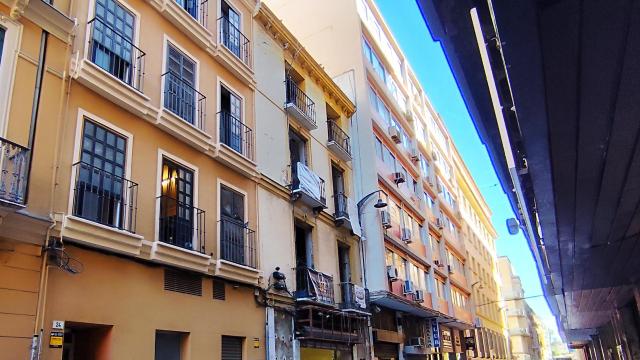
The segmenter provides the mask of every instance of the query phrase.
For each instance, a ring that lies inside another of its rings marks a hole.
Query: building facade
[[[471,296],[474,309],[474,330],[467,335],[473,335],[476,347],[467,354],[470,358],[507,359],[507,339],[505,335],[504,311],[501,307],[501,282],[498,274],[496,249],[495,242],[497,238],[496,232],[491,222],[491,211],[457,151],[454,151],[455,176],[459,190],[458,201],[460,212],[462,217],[461,234],[466,250],[467,266],[472,292]]]
[[[257,163],[261,174],[258,189],[260,242],[267,289],[263,295],[267,309],[267,358],[274,359],[362,359],[367,357],[368,327],[369,317],[366,292],[363,283],[359,224],[354,199],[350,118],[356,107],[267,6],[262,3],[255,17],[254,29],[256,77]]]
[[[471,236],[482,237],[483,260],[479,266],[483,271],[486,290],[481,292],[489,299],[497,299],[498,289],[495,278],[495,233],[490,224],[488,209],[459,156],[442,120],[432,107],[417,78],[373,2],[364,0],[327,2],[271,0],[269,4],[327,71],[358,106],[351,122],[354,160],[356,198],[361,200],[366,283],[371,298],[373,355],[380,359],[417,358],[455,358],[466,355],[465,341],[478,341],[474,330],[476,311],[470,297],[473,293],[469,259],[479,247],[468,248]],[[476,353],[478,357],[506,358],[501,318],[496,306],[491,311],[486,327],[484,353]],[[462,196],[473,198],[473,206],[466,215],[461,212],[460,201]],[[471,213],[482,220],[482,225],[469,228]],[[386,206],[377,211],[373,207],[377,197]]]

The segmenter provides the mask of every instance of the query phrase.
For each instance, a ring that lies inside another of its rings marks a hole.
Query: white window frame
[[[18,55],[21,45],[23,26],[18,22],[13,20],[8,17],[0,15],[0,26],[5,29],[3,47],[0,51],[2,54],[2,59],[0,65],[0,84],[5,84],[5,86],[0,86],[0,137],[4,138],[7,132],[10,109],[15,77]]]
[[[248,211],[249,207],[248,200],[249,199],[247,191],[219,178],[217,180],[217,186],[216,217],[217,221],[216,232],[217,238],[216,245],[216,249],[218,249],[218,258],[221,259],[220,254],[220,243],[221,237],[220,233],[221,225],[220,227],[221,211],[221,187],[224,186],[237,192],[244,196],[244,218],[246,223],[250,222],[249,221],[248,216],[249,216]],[[253,240],[257,240],[256,236]],[[256,251],[257,251],[257,246],[255,247]],[[258,259],[257,254],[256,255],[256,259]]]
[[[180,51],[195,63],[195,82],[194,87],[197,92],[201,93],[199,84],[200,74],[200,62],[197,57],[194,56],[165,33],[163,36],[162,67],[161,75],[167,73],[167,61],[169,46],[173,47]],[[160,100],[160,106],[162,110],[168,112],[177,117],[183,120],[181,117],[165,108],[164,103],[165,83],[164,79],[161,79]],[[184,122],[201,131],[195,124],[191,124],[186,121]],[[206,117],[203,121],[203,125],[206,129]],[[198,106],[196,97],[196,107]],[[194,118],[194,122],[198,121]]]

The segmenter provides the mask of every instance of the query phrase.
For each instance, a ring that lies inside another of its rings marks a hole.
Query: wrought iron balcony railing
[[[220,255],[221,259],[253,268],[257,268],[257,259],[255,239],[255,231],[248,228],[246,224],[230,219],[223,218],[219,221],[220,225]]]
[[[205,131],[204,123],[206,103],[206,97],[195,89],[189,82],[173,72],[169,71],[162,75],[164,83],[164,107],[179,117],[203,131]]]
[[[334,218],[337,219],[343,218],[344,219],[349,219],[348,206],[348,197],[343,193],[335,193],[334,196],[334,206],[335,210],[334,214]]]
[[[326,208],[326,200],[325,181],[317,175],[301,162],[297,162],[296,164],[292,164],[292,182],[291,187],[293,195],[300,198],[304,203],[313,208]]]
[[[286,104],[291,104],[298,108],[311,123],[315,126],[316,124],[315,103],[301,90],[293,79],[287,77],[286,82]]]
[[[89,60],[107,72],[126,84],[141,92],[143,87],[145,52],[140,49],[133,44],[132,40],[100,19],[95,17],[87,23],[90,28],[89,43]]]
[[[254,160],[253,134],[252,129],[247,126],[239,119],[227,112],[218,112],[219,126],[219,136],[220,142],[226,145],[246,158],[252,161]]]
[[[207,28],[208,18],[208,0],[202,0],[204,1],[196,0],[175,0],[177,4],[181,7],[192,17],[197,21],[204,27]]]
[[[350,156],[351,156],[350,138],[345,131],[341,129],[337,123],[333,120],[327,120],[328,134],[328,141],[336,144],[343,151]]]
[[[73,165],[75,172],[73,202],[73,215],[104,225],[133,233],[135,234],[137,206],[137,194],[138,184],[122,177],[113,174],[83,162],[79,162]]]
[[[218,21],[219,43],[223,44],[227,49],[243,62],[247,66],[251,67],[251,51],[250,42],[246,36],[240,31],[237,26],[230,22],[228,18],[224,17],[220,17]]]
[[[158,197],[160,213],[159,216],[159,241],[189,250],[198,251],[205,254],[205,211],[179,201],[173,198],[165,196]]]
[[[30,150],[25,147],[0,137],[0,201],[21,205],[25,205],[26,199],[27,185],[29,176],[28,161],[29,163]]]
[[[341,309],[349,309],[353,310],[366,311],[368,306],[369,298],[368,290],[362,287],[357,285],[350,282],[344,282],[340,284],[342,301],[340,305]]]
[[[334,286],[333,277],[308,267],[300,266],[296,268],[296,285],[295,297],[299,300],[307,300],[329,305],[335,305],[334,290]]]

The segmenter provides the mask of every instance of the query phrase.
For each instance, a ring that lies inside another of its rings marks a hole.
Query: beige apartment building
[[[363,359],[367,357],[368,325],[369,315],[362,271],[360,233],[354,198],[350,119],[356,107],[267,6],[261,4],[255,16],[254,37],[255,44],[256,102],[257,165],[261,174],[258,186],[259,228],[263,270],[268,287],[263,297],[267,307],[267,359]]]
[[[496,249],[495,242],[498,236],[491,221],[491,211],[457,151],[454,151],[455,176],[459,188],[458,204],[462,217],[461,236],[465,243],[468,272],[472,290],[472,301],[475,309],[474,328],[468,335],[473,335],[475,342],[475,349],[466,354],[471,358],[507,359],[508,355],[507,342],[505,334],[504,314],[501,308],[500,278],[498,274]]]
[[[509,337],[511,358],[515,360],[545,360],[550,358],[550,354],[548,353],[547,336],[544,326],[538,317],[523,298],[525,297],[520,278],[515,274],[509,258],[505,257],[498,257],[499,273],[502,280],[502,286],[503,302],[505,307],[507,331]]]
[[[470,273],[470,257],[480,258],[474,251],[484,250],[483,259],[477,266],[483,270],[485,289],[476,291],[491,299],[497,299],[498,292],[495,277],[495,232],[490,223],[490,212],[459,156],[442,120],[432,107],[418,80],[373,1],[363,0],[343,1],[269,0],[270,6],[355,103],[357,110],[351,121],[356,197],[361,205],[366,281],[371,298],[373,354],[377,359],[423,358],[453,359],[468,354],[465,342],[485,341],[477,357],[505,358],[504,344],[499,335],[502,327],[498,312],[480,314],[491,320],[476,333],[476,310],[470,297],[475,289],[471,280],[478,278]],[[470,198],[466,213],[460,210],[461,196]],[[475,218],[481,219],[481,225],[475,225]],[[381,210],[373,209],[374,202]]]

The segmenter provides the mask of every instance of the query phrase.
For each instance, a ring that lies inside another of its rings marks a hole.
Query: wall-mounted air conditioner
[[[388,229],[392,227],[391,221],[390,214],[389,212],[385,210],[382,210],[380,211],[381,221],[383,228]]]
[[[394,126],[390,126],[388,130],[390,136],[393,141],[397,144],[398,144],[402,142],[402,136],[399,130],[399,129]]]
[[[411,231],[410,229],[406,228],[402,228],[401,231],[401,240],[408,244],[412,242]]]
[[[416,302],[421,303],[423,303],[425,298],[424,297],[424,290],[416,290],[414,297]]]
[[[394,281],[398,280],[398,271],[396,267],[392,265],[388,265],[390,266],[387,266],[387,275],[390,281]]]
[[[393,179],[394,183],[398,184],[405,183],[406,181],[406,179],[404,173],[400,172],[394,172],[392,178],[393,176]]]
[[[405,281],[403,284],[403,294],[406,295],[414,293],[415,290],[414,289],[413,282],[410,280],[405,280]]]

